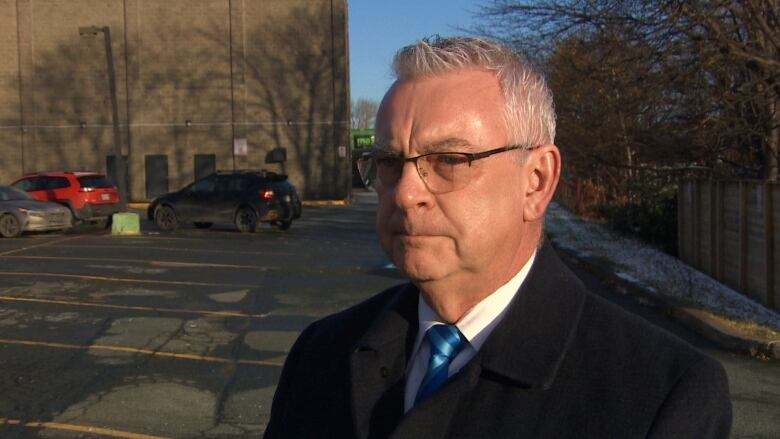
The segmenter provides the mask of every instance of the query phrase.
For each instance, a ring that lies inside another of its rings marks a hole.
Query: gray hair
[[[401,80],[472,68],[484,69],[495,72],[500,82],[506,105],[504,117],[510,142],[514,144],[526,144],[530,146],[554,143],[556,121],[552,95],[542,75],[529,65],[523,56],[507,46],[485,39],[474,37],[460,37],[444,38],[436,36],[432,38],[425,38],[398,51],[394,58],[392,67],[397,79]]]

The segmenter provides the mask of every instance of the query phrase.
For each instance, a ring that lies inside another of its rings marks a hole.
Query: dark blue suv
[[[215,223],[224,223],[233,224],[242,232],[254,232],[260,223],[270,223],[282,230],[288,229],[294,220],[301,216],[301,201],[296,189],[288,180],[286,175],[267,171],[230,171],[215,173],[200,179],[178,191],[159,196],[151,202],[146,215],[162,230],[173,230],[183,222],[193,222],[197,228],[209,228]]]

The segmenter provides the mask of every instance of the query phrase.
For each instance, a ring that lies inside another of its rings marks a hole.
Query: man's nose
[[[395,201],[398,206],[405,209],[429,205],[432,201],[432,195],[419,173],[415,162],[406,162],[403,167],[398,181],[395,187]]]

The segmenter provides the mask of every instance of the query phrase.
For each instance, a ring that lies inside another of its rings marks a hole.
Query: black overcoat
[[[563,263],[548,244],[544,244],[503,321],[488,338],[479,353],[439,391],[404,415],[403,406],[406,367],[417,329],[417,290],[411,283],[394,287],[346,310],[313,323],[300,336],[287,358],[274,400],[265,438],[646,438],[727,438],[731,427],[731,407],[726,376],[721,365],[670,334],[590,293]]]

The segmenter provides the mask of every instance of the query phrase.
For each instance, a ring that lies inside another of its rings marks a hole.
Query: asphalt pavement
[[[301,329],[314,320],[358,302],[387,287],[403,281],[390,267],[379,247],[373,228],[374,196],[360,192],[351,206],[307,206],[301,219],[285,232],[267,226],[255,234],[240,234],[227,225],[205,230],[185,226],[172,233],[161,233],[143,217],[141,236],[112,236],[103,230],[88,227],[65,234],[39,234],[0,242],[0,438],[38,437],[201,438],[258,437],[265,428],[275,387],[285,356]],[[736,354],[700,337],[649,307],[641,306],[570,259],[571,266],[593,290],[677,334],[722,362],[729,374],[735,410],[734,438],[780,437],[780,370],[776,363]]]

